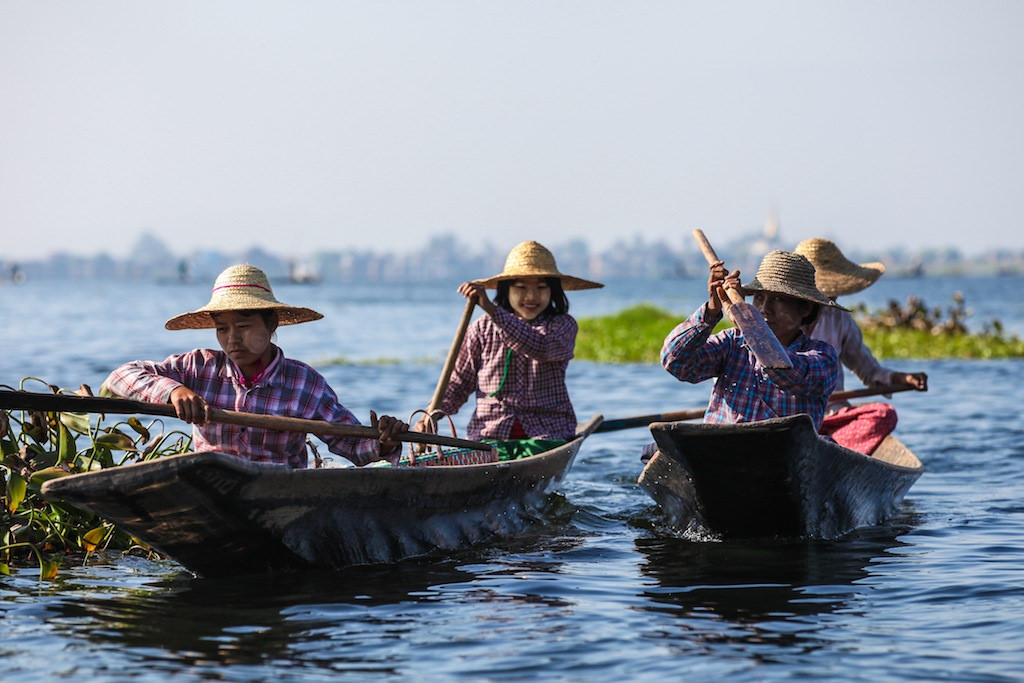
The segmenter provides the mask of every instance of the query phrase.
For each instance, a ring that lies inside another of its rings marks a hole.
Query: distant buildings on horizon
[[[127,256],[119,259],[106,255],[87,257],[61,253],[39,260],[15,262],[0,256],[0,282],[20,282],[37,278],[97,278],[211,282],[226,266],[242,262],[260,266],[272,280],[301,282],[330,281],[401,282],[406,281],[458,281],[500,273],[509,247],[488,245],[474,250],[451,234],[433,236],[423,248],[404,253],[390,253],[356,249],[319,251],[300,259],[271,253],[257,247],[235,253],[207,250],[178,255],[154,235],[142,234]],[[604,251],[592,249],[585,240],[576,239],[561,243],[541,241],[554,252],[560,271],[594,280],[705,277],[707,264],[688,233],[674,241],[646,240],[640,236],[620,240]],[[882,261],[894,275],[961,274],[1024,274],[1024,251],[999,250],[967,258],[954,248],[941,249],[868,251],[844,250],[848,257],[859,262]],[[765,253],[776,248],[790,250],[795,246],[782,238],[776,222],[769,220],[764,229],[716,246],[717,254],[730,266],[752,274]]]

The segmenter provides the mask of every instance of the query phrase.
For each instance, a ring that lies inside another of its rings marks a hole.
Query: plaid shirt
[[[565,381],[568,362],[573,356],[578,325],[569,314],[539,316],[532,321],[526,321],[499,306],[493,316],[485,315],[472,322],[458,356],[441,408],[446,414],[454,414],[468,399],[471,393],[476,393],[476,408],[467,426],[469,439],[488,438],[506,441],[517,418],[529,438],[569,439],[574,436],[577,424]]]
[[[810,415],[816,429],[820,428],[824,416],[827,400],[837,381],[837,359],[835,349],[828,343],[812,339],[802,334],[786,348],[793,365],[791,369],[766,368],[761,365],[744,342],[742,334],[737,328],[729,328],[712,336],[711,331],[723,315],[708,316],[706,303],[679,326],[666,338],[661,355],[663,366],[679,380],[696,383],[715,376],[716,380],[705,417],[705,422],[722,423],[747,422],[802,413]]]
[[[171,391],[180,386],[185,386],[204,398],[212,408],[318,420],[341,424],[360,424],[354,415],[340,403],[326,381],[316,370],[301,362],[285,358],[281,350],[275,347],[275,356],[255,385],[247,389],[240,381],[241,373],[222,351],[203,349],[169,357],[161,363],[146,361],[129,362],[115,369],[105,381],[106,386],[118,396],[153,403],[169,403]],[[253,461],[286,464],[294,468],[306,468],[307,459],[304,433],[261,429],[236,425],[209,422],[193,426],[193,448],[197,451],[212,450],[233,454]],[[375,440],[341,436],[323,436],[331,451],[361,466],[379,457],[379,442]]]

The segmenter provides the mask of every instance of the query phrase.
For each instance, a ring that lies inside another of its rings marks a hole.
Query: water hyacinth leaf
[[[135,536],[130,536],[129,541],[135,546],[147,551],[151,551],[151,546],[146,542],[142,540]]]
[[[40,443],[45,439],[46,433],[41,427],[30,422],[22,423],[22,433],[26,435],[38,443]]]
[[[83,548],[88,552],[93,552],[102,543],[106,536],[107,530],[103,527],[97,527],[87,532],[83,535],[81,540]]]
[[[40,560],[40,580],[52,580],[57,576],[58,570],[58,565],[54,562],[44,560]]]
[[[41,486],[44,482],[61,477],[68,476],[70,473],[59,467],[53,466],[35,472],[31,475],[30,482],[34,485]]]
[[[95,440],[96,444],[112,450],[123,450],[134,449],[134,441],[127,435],[114,429],[113,431],[97,436]]]
[[[99,470],[113,465],[113,458],[110,450],[101,446],[81,452],[76,458],[74,464],[75,470],[86,472]]]
[[[133,416],[128,418],[127,422],[129,426],[147,441],[151,438],[149,430],[145,427],[137,417]]]
[[[27,486],[27,482],[21,476],[12,473],[7,483],[6,490],[7,504],[7,508],[10,513],[16,512],[25,497]]]
[[[58,462],[67,462],[71,460],[76,453],[76,449],[75,438],[67,427],[62,422],[58,427]]]
[[[80,434],[88,435],[91,431],[90,419],[86,413],[66,413],[60,413],[60,422],[70,429]]]
[[[57,465],[59,460],[57,452],[43,451],[32,451],[29,461],[33,470],[39,470],[51,467]]]

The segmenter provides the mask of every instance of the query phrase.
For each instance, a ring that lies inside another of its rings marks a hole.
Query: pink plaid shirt
[[[222,351],[200,349],[170,357],[161,363],[146,361],[129,362],[115,369],[104,383],[114,393],[125,398],[154,403],[169,403],[171,391],[180,386],[185,386],[203,397],[212,408],[318,420],[341,424],[360,424],[354,415],[339,402],[334,392],[318,372],[306,364],[285,357],[279,348],[275,347],[275,356],[255,385],[247,389],[240,381],[241,373]],[[197,451],[211,450],[228,453],[254,461],[287,464],[294,468],[307,468],[305,434],[210,422],[193,428],[193,448]],[[330,450],[361,466],[379,457],[379,442],[373,439],[327,435],[324,439]]]
[[[446,414],[454,414],[468,399],[471,393],[476,393],[476,407],[467,427],[468,438],[507,440],[517,418],[529,438],[572,439],[577,425],[565,380],[568,363],[573,356],[578,327],[575,319],[567,314],[541,316],[529,322],[498,306],[494,316],[485,315],[472,322],[458,356],[441,408]]]

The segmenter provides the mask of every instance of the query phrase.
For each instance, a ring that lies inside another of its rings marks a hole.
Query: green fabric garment
[[[538,439],[502,440],[484,439],[493,445],[499,456],[499,461],[506,461],[519,459],[539,454],[566,443],[568,441],[561,439]]]

